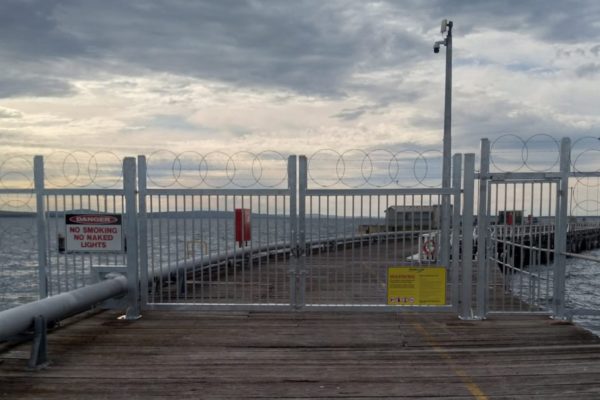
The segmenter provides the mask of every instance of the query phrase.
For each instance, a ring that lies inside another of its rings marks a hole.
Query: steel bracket
[[[27,367],[28,370],[37,371],[46,368],[50,363],[47,356],[47,324],[46,319],[42,314],[33,319],[33,339],[30,357]]]

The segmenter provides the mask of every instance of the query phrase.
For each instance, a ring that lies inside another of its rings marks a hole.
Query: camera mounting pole
[[[441,21],[441,33],[446,35],[446,39],[434,43],[434,53],[439,53],[440,45],[446,46],[446,63],[445,86],[444,120],[443,143],[442,188],[449,188],[451,180],[451,112],[452,78],[452,34],[453,22],[445,19]],[[441,237],[442,243],[449,243],[450,237],[450,200],[448,196],[442,196],[442,216]],[[443,249],[440,255],[440,259],[443,265],[449,266],[450,257],[448,249]]]

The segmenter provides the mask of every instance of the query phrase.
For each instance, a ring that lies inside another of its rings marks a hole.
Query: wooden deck
[[[538,399],[600,399],[600,339],[577,327],[540,316],[494,316],[484,321],[461,321],[451,314],[335,313],[290,312],[286,313],[211,313],[163,311],[148,311],[137,321],[117,321],[115,312],[105,312],[71,321],[49,335],[49,354],[53,365],[39,372],[25,371],[30,343],[14,346],[0,345],[0,399],[129,399],[170,398],[176,399],[251,398],[351,398]]]

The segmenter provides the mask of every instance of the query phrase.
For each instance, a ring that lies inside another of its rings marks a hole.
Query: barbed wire
[[[44,156],[44,172],[46,185],[59,188],[64,187],[82,187],[114,188],[121,184],[122,180],[122,158],[110,151],[99,151],[92,153],[85,150],[76,150],[72,151],[56,151]]]
[[[178,186],[185,188],[198,188],[203,186],[211,188],[222,188],[231,187],[244,188],[257,187],[272,188],[279,187],[287,182],[288,156],[273,150],[268,150],[257,153],[246,151],[241,151],[231,154],[219,151],[215,151],[204,154],[193,151],[188,151],[177,153],[167,150],[161,150],[151,153],[147,158],[147,172],[148,184],[163,188]]]
[[[498,137],[490,143],[490,164],[499,172],[517,172],[521,171],[542,172],[550,172],[559,170],[560,154],[560,140],[548,134],[537,134],[527,137],[522,137],[515,134],[506,134]],[[571,142],[571,171],[582,172],[594,172],[599,170],[600,165],[598,161],[600,154],[600,137],[584,136]]]
[[[147,176],[149,185],[157,187],[208,188],[224,188],[279,187],[287,183],[287,155],[271,150],[259,152],[241,151],[231,154],[221,151],[215,151],[204,154],[194,151],[175,152],[168,150],[158,150],[147,156]],[[439,187],[441,179],[441,152],[437,150],[408,150],[394,151],[387,149],[362,150],[352,149],[341,152],[334,149],[318,149],[309,156],[309,177],[312,184],[321,187],[335,187],[340,186],[353,188],[368,187]],[[57,150],[44,156],[45,182],[48,188],[78,187],[113,188],[122,186],[122,157],[111,151]],[[496,138],[491,143],[490,162],[492,169],[502,172],[516,172],[523,171],[548,172],[557,171],[560,158],[560,141],[549,134],[537,134],[527,137],[522,137],[515,134],[506,134]],[[0,188],[33,188],[33,156],[7,155],[0,163]],[[600,138],[588,136],[572,141],[571,170],[576,172],[599,171]],[[598,186],[599,182],[577,178],[582,185]]]
[[[505,134],[492,141],[490,145],[490,163],[499,172],[517,172],[521,171],[542,172],[550,172],[558,166],[560,153],[560,148],[559,141],[550,135],[544,134],[538,134],[525,138],[519,136],[514,134]]]
[[[318,186],[326,188],[342,186],[352,188],[371,187],[380,188],[393,186],[406,188],[421,187],[437,187],[441,185],[442,161],[442,152],[435,150],[418,151],[414,150],[405,150],[394,152],[384,149],[378,149],[367,151],[356,149],[347,150],[341,153],[333,149],[320,149],[308,157],[308,176],[310,181]]]
[[[498,172],[521,172],[525,171],[538,172],[558,172],[560,165],[560,140],[546,134],[537,134],[526,138],[513,134],[507,134],[496,138],[490,145],[490,163]],[[580,211],[586,214],[600,212],[600,178],[591,176],[579,176],[570,179],[569,185],[571,190],[569,208],[574,213]],[[584,136],[571,142],[570,167],[571,172],[584,173],[600,172],[600,137]]]

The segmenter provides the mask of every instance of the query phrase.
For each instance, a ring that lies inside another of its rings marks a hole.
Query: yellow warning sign
[[[392,267],[388,268],[387,290],[387,305],[446,305],[446,269],[443,267],[423,266],[421,267]]]

